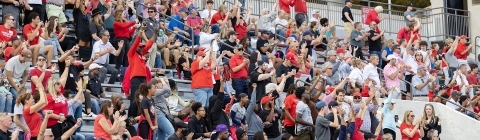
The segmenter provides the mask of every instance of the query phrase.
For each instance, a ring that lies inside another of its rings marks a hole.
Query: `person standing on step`
[[[103,30],[99,32],[99,34],[100,40],[95,42],[93,46],[93,48],[91,58],[93,58],[97,55],[101,56],[92,63],[94,63],[99,65],[103,67],[100,68],[100,73],[98,79],[100,83],[103,83],[107,77],[107,73],[111,75],[108,84],[115,84],[116,81],[118,77],[119,71],[109,64],[109,58],[110,54],[112,54],[117,57],[120,53],[124,44],[124,40],[120,40],[118,43],[119,47],[119,49],[115,49],[111,43],[109,41],[110,34],[107,30]],[[111,92],[112,92],[111,88],[107,87],[104,91]]]
[[[308,22],[308,11],[307,7],[306,0],[295,0],[294,8],[295,14],[295,20],[298,28],[299,27],[305,22]]]

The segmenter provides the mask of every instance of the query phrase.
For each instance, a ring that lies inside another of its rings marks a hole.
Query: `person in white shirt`
[[[361,60],[360,59],[356,59],[352,61],[352,66],[353,68],[348,77],[349,77],[352,88],[355,88],[356,85],[363,85],[364,81],[363,76],[363,71],[362,71],[364,66]]]
[[[107,30],[104,30],[100,31],[99,35],[101,39],[94,43],[91,57],[93,58],[97,53],[100,57],[93,62],[99,65],[103,66],[100,70],[99,82],[104,82],[106,77],[106,73],[111,74],[108,84],[113,84],[116,82],[119,72],[117,69],[110,65],[109,64],[109,55],[104,55],[110,53],[114,55],[114,56],[118,56],[120,53],[122,49],[121,48],[123,47],[124,41],[122,40],[118,42],[119,46],[119,48],[117,51],[109,41],[110,35],[110,34]],[[109,92],[113,91],[109,88],[104,89]]]
[[[310,22],[315,22],[313,21],[318,22],[321,17],[320,15],[320,11],[318,10],[314,10],[312,16],[309,21]]]
[[[285,31],[288,26],[288,22],[285,18],[286,14],[286,12],[282,10],[280,10],[277,17],[273,22],[273,26],[275,27],[276,25],[276,30],[275,28],[271,31],[275,31],[275,33],[281,36],[283,37],[278,37],[279,41],[284,42],[285,42],[286,38],[286,33]]]
[[[463,108],[459,107],[461,106],[459,102],[458,102],[461,95],[461,93],[457,91],[452,91],[451,94],[451,96],[448,102],[446,102],[446,106],[455,110],[459,111]]]
[[[217,14],[217,11],[213,9],[213,4],[214,4],[213,0],[208,0],[206,6],[207,8],[200,13],[200,17],[202,18],[204,22],[209,23],[211,22],[212,17],[216,12]]]
[[[473,98],[474,94],[473,93],[473,85],[469,85],[469,84],[466,78],[467,70],[467,65],[465,64],[461,64],[459,68],[460,72],[455,74],[458,74],[457,78],[455,79],[458,87],[459,86],[460,86],[460,90],[463,96],[464,95],[468,93],[468,97],[471,98]]]
[[[377,66],[379,62],[379,56],[374,54],[373,53],[370,57],[370,63],[369,63],[364,67],[362,77],[363,75],[363,81],[369,79],[373,81],[373,85],[380,89],[381,85],[379,77],[379,74],[377,70]]]

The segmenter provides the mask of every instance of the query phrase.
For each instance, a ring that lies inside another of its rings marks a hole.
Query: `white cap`
[[[393,55],[388,55],[387,58],[388,59],[386,60],[397,59],[397,57]]]
[[[394,99],[392,99],[391,102],[393,104],[395,104],[396,103]],[[386,98],[383,102],[385,105],[387,103],[387,99]]]
[[[320,11],[319,10],[315,10],[314,9],[313,14],[320,14]]]
[[[92,70],[96,68],[101,68],[104,66],[101,66],[96,63],[92,63],[91,65],[90,63],[89,70]]]

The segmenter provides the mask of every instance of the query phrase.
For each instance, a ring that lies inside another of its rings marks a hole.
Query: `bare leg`
[[[174,49],[173,51],[174,59],[175,64],[178,64],[178,61],[180,57],[180,53],[178,49]]]
[[[171,63],[169,58],[170,54],[170,50],[167,48],[163,48],[163,52],[164,54],[163,55],[165,64],[167,65],[165,66],[171,66]]]
[[[38,45],[34,45],[32,46],[33,48],[33,53],[32,62],[32,66],[36,66],[37,58],[39,54],[40,46],[41,45],[36,44]]]
[[[44,48],[46,56],[47,62],[47,66],[51,66],[52,61],[53,57],[53,47],[54,49],[53,45],[48,45],[43,47],[46,47]]]

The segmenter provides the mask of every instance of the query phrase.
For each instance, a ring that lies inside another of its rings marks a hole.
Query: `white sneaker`
[[[94,117],[94,118],[98,116],[91,112],[88,114],[82,113],[82,116],[85,117]]]

